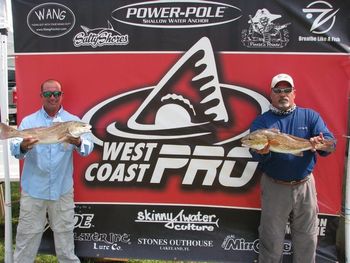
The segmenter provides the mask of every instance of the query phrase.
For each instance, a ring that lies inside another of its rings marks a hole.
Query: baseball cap
[[[283,73],[282,73],[280,74],[279,74],[273,77],[271,83],[271,88],[273,88],[277,85],[276,84],[282,81],[288,82],[291,86],[292,87],[294,87],[294,82],[291,76],[287,74]]]

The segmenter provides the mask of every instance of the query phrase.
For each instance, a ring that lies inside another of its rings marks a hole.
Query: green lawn
[[[16,230],[18,221],[19,211],[19,201],[20,197],[19,184],[18,182],[11,182],[11,189],[12,211],[12,222],[13,242],[14,244]],[[5,224],[4,219],[2,216],[0,219],[0,262],[4,262],[5,247],[4,238],[4,234]],[[55,256],[51,255],[45,255],[41,254],[37,256],[35,263],[59,263]],[[184,261],[170,261],[148,260],[128,260],[127,263],[173,263],[175,262],[180,263]],[[112,260],[107,261],[107,260],[103,261],[100,259],[83,259],[81,263],[107,262],[126,262],[124,261],[118,261]],[[14,245],[13,248],[14,250]]]

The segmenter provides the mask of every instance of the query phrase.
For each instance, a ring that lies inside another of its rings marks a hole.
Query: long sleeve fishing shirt
[[[24,164],[21,177],[21,182],[22,190],[34,198],[49,200],[58,200],[63,195],[69,192],[73,187],[73,151],[76,150],[81,156],[85,156],[91,153],[93,149],[93,142],[90,134],[83,134],[81,137],[81,146],[77,147],[73,145],[65,143],[47,144],[39,144],[34,146],[30,151],[23,153],[20,148],[20,144],[23,139],[17,138],[11,141],[11,152],[17,159],[24,159]],[[70,114],[61,107],[57,115],[53,118],[48,115],[43,108],[36,112],[24,118],[18,129],[20,130],[39,127],[46,127],[51,126],[54,122],[77,121],[81,120],[77,116]]]
[[[294,111],[286,115],[279,115],[269,111],[257,117],[250,127],[250,132],[260,129],[275,128],[284,133],[307,139],[319,135],[321,131],[326,139],[334,139],[333,134],[328,129],[325,123],[318,113],[310,109],[297,107]],[[254,160],[260,161],[258,168],[267,175],[275,179],[287,181],[299,180],[304,178],[313,171],[317,158],[316,153],[310,150],[303,152],[303,157],[290,154],[270,152],[267,154],[259,154],[254,151],[250,151]],[[329,154],[329,152],[317,151],[321,156],[325,156]]]

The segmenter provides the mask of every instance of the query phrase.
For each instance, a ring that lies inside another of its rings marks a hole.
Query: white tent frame
[[[345,181],[346,179],[345,192],[345,209],[344,207],[345,213],[345,262],[350,262],[350,190],[349,192],[350,186],[350,142],[348,142],[348,150],[347,161],[346,172],[346,176]],[[350,136],[347,136],[348,139],[350,139]]]
[[[9,26],[8,27],[7,12],[7,5],[6,0],[0,0],[0,76],[2,76],[0,79],[0,88],[1,122],[7,124],[8,124],[8,116],[9,112],[8,107],[8,74],[7,51],[7,38]],[[3,154],[2,158],[4,165],[4,170],[5,178],[4,182],[5,186],[5,263],[13,263],[12,242],[12,217],[11,194],[10,174],[9,163],[9,145],[8,140],[2,140],[3,148]]]

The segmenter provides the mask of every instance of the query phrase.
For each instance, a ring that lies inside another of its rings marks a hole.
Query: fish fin
[[[114,30],[113,25],[109,22],[111,21],[107,20],[108,24],[108,29],[113,30]]]
[[[17,130],[3,123],[0,123],[0,139],[2,140],[11,138],[16,137],[17,133]]]
[[[66,135],[62,135],[62,136],[57,138],[58,141],[60,142],[64,142],[66,138]]]
[[[82,26],[81,24],[81,28],[86,32],[84,33],[88,33],[91,29],[85,26]]]
[[[267,146],[271,146],[270,145],[267,141],[267,143],[260,147],[258,147],[260,148],[256,150],[262,150],[266,148]]]
[[[269,145],[274,147],[278,147],[280,144],[280,142],[276,139],[269,139],[268,142]]]

